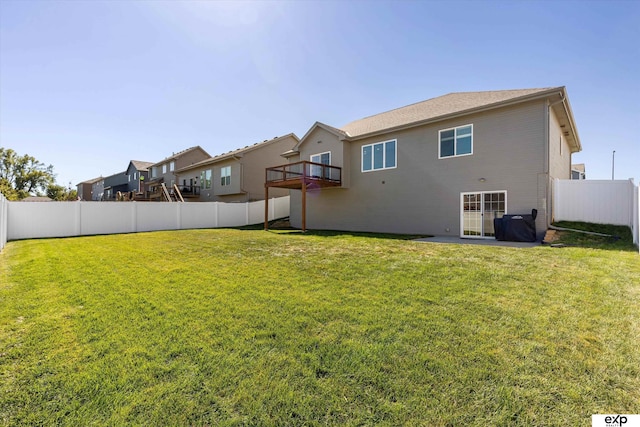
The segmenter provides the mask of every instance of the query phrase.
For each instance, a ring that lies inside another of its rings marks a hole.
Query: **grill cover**
[[[531,214],[513,215],[505,215],[501,218],[494,219],[494,227],[496,240],[505,241],[528,242],[536,242],[536,234],[535,219],[537,215],[537,211],[534,209]]]

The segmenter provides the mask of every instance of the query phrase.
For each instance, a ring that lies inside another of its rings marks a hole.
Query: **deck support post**
[[[268,229],[268,198],[269,188],[267,184],[265,184],[265,215],[264,230],[267,231]]]
[[[306,230],[306,187],[307,187],[305,182],[303,182],[302,187],[302,225],[302,231],[305,232]]]

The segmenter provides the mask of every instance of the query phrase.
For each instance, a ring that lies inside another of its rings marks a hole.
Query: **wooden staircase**
[[[169,192],[164,182],[161,185],[162,189],[162,193],[165,200],[169,202],[184,202],[184,199],[177,185],[175,184],[173,185],[172,192]]]

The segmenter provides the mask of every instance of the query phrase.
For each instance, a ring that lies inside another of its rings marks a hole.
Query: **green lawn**
[[[519,249],[415,242],[397,237],[320,233],[267,232],[256,230],[198,230],[11,242],[0,255],[0,425],[259,425],[389,425],[461,426],[520,425],[591,426],[591,413],[640,413],[640,257],[636,251],[570,247]]]

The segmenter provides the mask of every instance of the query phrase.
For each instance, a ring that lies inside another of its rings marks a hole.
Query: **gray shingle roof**
[[[152,162],[140,161],[135,160],[131,160],[131,162],[137,170],[146,170],[155,163]]]
[[[454,114],[502,103],[550,91],[555,89],[562,90],[562,88],[539,88],[531,89],[452,93],[406,106],[351,122],[341,128],[345,132],[351,137],[355,137],[420,122],[428,121]]]
[[[244,147],[220,154],[184,167],[175,172],[179,172],[203,166],[204,165],[209,165],[236,156],[240,155],[245,153],[282,140],[289,137],[293,138],[297,143],[298,138],[294,133],[290,133],[283,136],[275,137],[272,139],[259,142]]]

